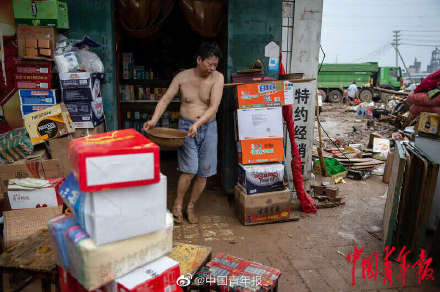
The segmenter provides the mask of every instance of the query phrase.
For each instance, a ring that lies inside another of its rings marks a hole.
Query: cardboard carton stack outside
[[[237,145],[239,168],[238,184],[235,188],[235,194],[237,214],[241,222],[245,225],[250,225],[284,220],[290,218],[290,192],[284,185],[284,170],[283,133],[282,104],[293,104],[293,88],[292,83],[285,81],[275,81],[273,82],[238,85],[236,93],[237,103],[237,136]]]
[[[76,72],[72,72],[68,73],[59,73],[60,85],[63,101],[66,105],[69,112],[75,125],[75,128],[88,129],[92,129],[98,126],[104,122],[103,102],[100,93],[100,84],[104,77],[104,73]]]
[[[18,52],[19,59],[17,59],[16,64],[15,86],[18,90],[20,99],[22,116],[37,111],[56,105],[56,97],[52,82],[52,71],[55,43],[55,29],[52,27],[18,25],[17,30]]]
[[[166,198],[167,190],[166,177],[160,174],[159,155],[159,147],[133,129],[127,129],[88,136],[74,139],[69,143],[68,156],[73,171],[65,180],[59,189],[59,194],[74,215],[69,216],[65,215],[59,216],[49,221],[48,225],[53,237],[57,255],[57,263],[65,273],[77,281],[85,289],[97,289],[110,283],[114,289],[121,283],[136,283],[130,289],[113,291],[140,291],[135,288],[150,281],[152,276],[135,270],[162,257],[172,249],[173,218],[166,210]],[[168,273],[166,269],[161,272],[179,276],[175,268]],[[180,291],[178,286],[170,286],[169,291]],[[120,281],[116,278],[124,276],[129,282]],[[60,273],[61,288],[67,277],[62,278]],[[155,277],[154,283],[158,282],[162,282]],[[160,279],[160,272],[156,277]]]
[[[7,246],[26,237],[39,229],[38,225],[36,220],[32,220],[32,216],[41,218],[45,218],[49,214],[53,215],[49,209],[44,207],[55,207],[63,204],[56,196],[55,189],[60,177],[59,165],[58,161],[48,159],[47,154],[45,149],[34,148],[25,128],[18,128],[1,135],[0,136],[0,213],[7,211],[8,215],[5,219],[3,244]],[[22,220],[28,215],[28,220]],[[37,184],[35,184],[34,179],[37,179]],[[25,215],[20,215],[20,212],[25,213]]]

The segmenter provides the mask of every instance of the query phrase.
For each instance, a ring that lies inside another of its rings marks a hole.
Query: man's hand
[[[197,134],[197,131],[199,126],[195,123],[189,127],[188,133],[188,137],[194,138]]]
[[[145,122],[143,126],[143,129],[141,129],[145,132],[146,132],[150,129],[155,127],[156,126],[156,122],[151,121],[153,120],[148,120],[150,121]]]

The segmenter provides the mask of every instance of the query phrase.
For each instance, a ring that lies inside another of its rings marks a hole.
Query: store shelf
[[[141,85],[147,87],[167,88],[171,82],[170,80],[160,80],[152,79],[154,80],[146,79],[121,79],[120,82],[121,85]]]
[[[124,103],[156,103],[159,101],[157,100],[122,100],[119,102]],[[175,103],[179,103],[181,101],[177,99],[173,99],[171,102]]]

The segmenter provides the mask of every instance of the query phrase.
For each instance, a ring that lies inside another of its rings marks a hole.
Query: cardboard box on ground
[[[252,225],[265,223],[276,222],[290,219],[290,191],[287,189],[280,191],[261,193],[252,195],[247,195],[244,189],[237,185],[234,190],[236,203],[236,209],[239,220],[245,225]]]
[[[3,236],[4,240],[3,244],[4,248],[8,248],[17,243],[25,239],[29,236],[36,233],[41,229],[47,227],[47,221],[51,218],[58,215],[62,212],[62,206],[56,206],[58,207],[36,208],[32,208],[17,210],[8,211],[4,212],[4,223]]]

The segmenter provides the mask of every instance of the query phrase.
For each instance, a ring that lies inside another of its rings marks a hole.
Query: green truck
[[[364,63],[356,63],[324,64],[323,63],[318,75],[318,88],[322,96],[322,99],[331,102],[340,102],[343,96],[343,92],[354,80],[359,90],[359,97],[361,101],[372,101],[374,94],[374,87],[396,90],[400,90],[403,81],[400,67],[379,67],[378,62],[366,62]]]

